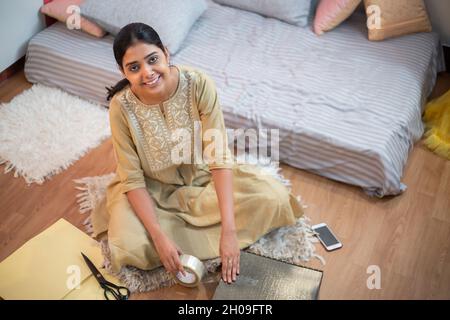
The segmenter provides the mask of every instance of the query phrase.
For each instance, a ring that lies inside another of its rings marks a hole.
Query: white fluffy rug
[[[29,89],[16,96],[8,103],[0,104],[0,164],[6,164],[5,173],[14,170],[14,177],[23,176],[28,184],[33,183],[42,184],[45,180],[67,168],[110,135],[108,112],[104,107],[99,106],[55,88],[48,87],[40,84],[35,84]]]
[[[314,244],[318,241],[314,236],[315,232],[311,229],[309,220],[305,215],[297,220],[296,225],[279,228],[269,233],[245,250],[259,255],[268,257],[294,264],[299,265],[314,258],[318,258],[325,265],[324,258],[316,254]],[[143,292],[173,285],[175,282],[171,276],[167,273],[163,267],[148,271],[141,270],[132,266],[122,267],[119,273],[115,274],[132,292]],[[109,183],[113,178],[115,174],[110,174],[102,176],[90,177],[74,180],[78,185],[76,188],[82,192],[77,195],[81,213],[88,213],[95,208],[98,202],[105,196],[106,188]],[[258,165],[262,168],[265,174],[272,175],[279,180],[290,190],[290,181],[282,176],[280,172],[280,168],[269,161],[260,161]],[[208,274],[202,282],[218,281],[217,276],[214,275],[221,263],[220,258],[213,259],[204,261]],[[110,263],[110,253],[107,239],[103,239],[101,242],[104,259],[104,266],[107,271],[113,274]],[[88,234],[92,232],[89,216],[85,222]],[[305,210],[307,207],[303,204],[300,196],[296,197]],[[242,158],[238,158],[237,163],[243,163]]]

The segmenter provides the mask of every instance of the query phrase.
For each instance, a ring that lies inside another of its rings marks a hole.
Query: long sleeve
[[[225,124],[224,123],[223,114],[219,103],[218,96],[215,85],[212,79],[202,72],[198,72],[198,76],[196,80],[196,86],[195,91],[197,106],[201,122],[203,136],[202,145],[204,160],[209,166],[210,169],[227,168],[232,168],[234,160],[228,146],[228,142]],[[222,145],[218,142],[221,141]]]
[[[145,180],[141,162],[131,135],[127,121],[120,104],[116,97],[113,97],[110,103],[109,114],[112,137],[112,141],[117,162],[117,172],[120,178],[122,186],[122,192],[125,193],[134,189],[143,188],[145,187]]]

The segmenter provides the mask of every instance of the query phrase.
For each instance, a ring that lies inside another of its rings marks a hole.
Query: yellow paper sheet
[[[10,256],[0,263],[0,296],[4,299],[98,299],[103,298],[103,292],[87,266],[80,252],[84,253],[97,267],[107,280],[114,280],[100,269],[103,259],[99,243],[65,220],[61,219],[38,235],[30,240]],[[76,289],[78,282],[80,289]],[[117,279],[111,282],[117,283]]]

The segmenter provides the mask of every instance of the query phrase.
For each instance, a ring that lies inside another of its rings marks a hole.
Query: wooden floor
[[[336,182],[287,166],[282,166],[284,175],[292,181],[294,194],[300,194],[309,206],[306,212],[313,223],[327,222],[337,234],[344,244],[342,249],[328,253],[318,244],[317,251],[328,261],[324,267],[316,260],[306,265],[325,271],[320,293],[320,299],[450,299],[450,162],[431,153],[419,141],[409,158],[403,180],[409,189],[400,196],[381,199],[369,198],[358,188]],[[12,173],[3,174],[4,166],[0,166],[0,261],[4,259],[27,241],[62,217],[81,229],[85,216],[79,214],[76,202],[77,191],[74,187],[73,179],[109,173],[115,169],[111,141],[107,140],[68,169],[41,185],[27,186],[23,178],[14,178]],[[210,299],[217,284],[213,282],[194,289],[189,289],[178,286],[145,294],[133,295],[134,299]],[[22,72],[0,85],[0,102],[6,102],[30,86]],[[368,289],[366,284],[369,276],[367,269],[371,265],[379,266],[381,273],[381,289]],[[439,77],[433,96],[437,96],[450,88],[450,78],[447,73]]]

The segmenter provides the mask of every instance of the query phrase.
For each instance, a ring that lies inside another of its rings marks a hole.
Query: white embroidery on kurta
[[[139,139],[143,146],[144,151],[150,167],[151,171],[159,171],[174,165],[171,156],[171,151],[175,144],[180,145],[180,140],[176,141],[172,141],[172,133],[182,128],[188,131],[191,136],[189,143],[191,143],[191,150],[193,150],[194,142],[194,116],[191,95],[191,83],[192,79],[189,74],[180,71],[180,83],[173,97],[163,103],[165,118],[160,109],[160,105],[147,105],[142,103],[133,93],[129,87],[121,97],[122,101],[138,133]],[[193,161],[193,153],[191,152],[190,161]]]

